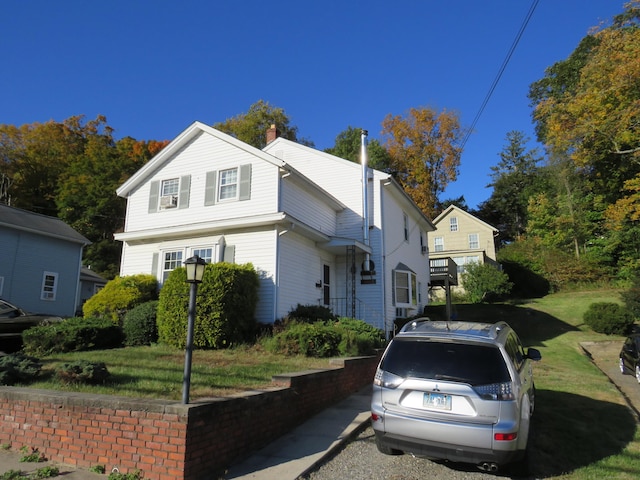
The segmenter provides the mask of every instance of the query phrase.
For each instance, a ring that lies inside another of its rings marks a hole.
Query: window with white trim
[[[417,281],[416,274],[410,271],[396,270],[394,271],[395,289],[395,302],[396,306],[413,306],[417,305]]]
[[[440,236],[441,237],[434,237],[434,250],[435,252],[439,252],[444,251],[444,237]]]
[[[457,270],[458,274],[463,274],[466,270],[466,265],[473,263],[479,263],[481,259],[477,256],[464,256],[462,257],[454,257],[453,259],[457,266]]]
[[[457,232],[458,230],[458,221],[457,217],[451,217],[450,220],[450,231],[453,232]]]
[[[478,249],[479,247],[479,234],[475,233],[471,233],[468,237],[469,241],[469,249]]]
[[[220,201],[229,200],[236,200],[238,197],[238,168],[229,169],[220,171],[220,181],[219,185],[218,198]]]
[[[207,263],[212,263],[213,253],[213,249],[211,248],[194,248],[192,253],[194,256],[198,256],[203,259]]]
[[[41,300],[55,301],[56,297],[58,278],[58,273],[45,271],[43,274],[43,277],[41,293]]]
[[[179,192],[179,178],[172,178],[174,179],[163,180],[161,186],[161,196],[168,196],[173,195],[177,196]]]
[[[178,250],[174,251],[168,251],[164,252],[163,262],[162,269],[162,282],[164,283],[170,274],[173,270],[182,266],[183,252],[182,250]]]

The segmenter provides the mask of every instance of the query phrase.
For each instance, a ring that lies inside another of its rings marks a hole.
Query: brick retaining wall
[[[198,400],[188,405],[162,400],[151,400],[0,386],[0,444],[10,444],[14,450],[24,446],[37,449],[52,461],[84,468],[103,464],[109,473],[116,466],[122,474],[140,469],[148,480],[197,480],[214,478],[228,467],[287,432],[315,414],[371,383],[379,356],[330,360],[331,368],[274,376],[271,389],[245,392],[237,396]]]

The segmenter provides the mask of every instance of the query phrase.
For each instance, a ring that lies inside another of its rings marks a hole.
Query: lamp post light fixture
[[[191,373],[193,343],[194,327],[196,308],[196,300],[197,286],[202,280],[206,264],[205,260],[196,255],[187,259],[184,263],[186,270],[186,282],[190,284],[190,292],[188,310],[188,320],[183,381],[182,404],[189,404],[189,396]]]

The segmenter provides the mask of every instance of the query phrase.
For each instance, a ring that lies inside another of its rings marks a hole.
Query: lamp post
[[[186,268],[186,282],[190,284],[190,293],[188,309],[188,320],[183,383],[182,404],[189,404],[189,397],[192,357],[194,327],[196,307],[196,301],[197,285],[202,282],[204,272],[206,263],[203,259],[196,255],[185,260],[184,264]]]

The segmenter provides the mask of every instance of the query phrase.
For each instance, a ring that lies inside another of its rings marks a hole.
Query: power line
[[[471,125],[467,130],[461,144],[460,148],[463,149],[480,118],[493,93],[497,86],[525,30],[540,0],[533,0],[529,10],[499,70],[484,100]]]

